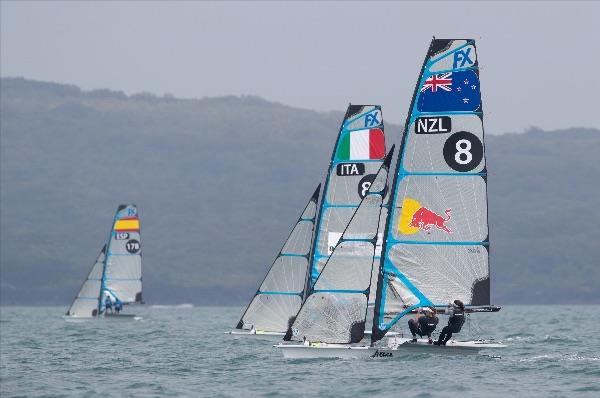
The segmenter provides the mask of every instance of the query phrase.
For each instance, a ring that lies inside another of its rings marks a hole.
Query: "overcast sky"
[[[468,37],[477,39],[487,131],[493,133],[520,131],[534,125],[548,129],[578,126],[598,128],[600,77],[596,69],[600,63],[600,2],[381,2],[377,3],[341,2],[256,2],[16,2],[1,1],[1,75],[77,84],[84,89],[109,88],[130,93],[146,91],[158,94],[170,93],[178,97],[197,97],[252,94],[289,105],[319,110],[344,110],[348,102],[383,104],[384,119],[396,122],[404,120],[420,67],[432,36],[440,38]]]

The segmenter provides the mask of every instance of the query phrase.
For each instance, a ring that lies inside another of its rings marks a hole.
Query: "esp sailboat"
[[[104,245],[81,287],[64,317],[68,319],[79,319],[103,317],[109,317],[115,319],[124,319],[136,317],[132,314],[121,313],[121,309],[130,304],[142,303],[142,280],[140,222],[136,205],[119,205],[114,217],[108,242]]]
[[[490,305],[489,241],[487,215],[487,170],[484,153],[483,118],[478,63],[474,40],[444,40],[434,39],[431,43],[417,82],[410,106],[388,201],[384,187],[373,185],[348,224],[344,235],[315,285],[315,289],[307,299],[285,339],[304,343],[277,345],[289,358],[348,357],[393,358],[408,350],[415,350],[443,354],[473,354],[482,349],[501,348],[505,346],[488,340],[466,341],[451,340],[446,346],[438,346],[398,336],[387,338],[387,345],[378,344],[400,319],[422,307],[431,307],[440,312],[453,300],[458,299],[466,303],[466,313],[499,311],[499,307]],[[345,260],[335,253],[346,254],[351,246],[373,239],[374,226],[383,214],[387,217],[381,258],[371,264],[378,269],[377,285],[367,284],[368,258],[366,254]],[[376,296],[370,345],[361,342],[365,329],[366,299],[374,289]],[[388,158],[377,175],[377,181],[386,179],[390,163]],[[381,202],[381,211],[378,218],[372,206]],[[370,210],[371,223],[364,219]]]

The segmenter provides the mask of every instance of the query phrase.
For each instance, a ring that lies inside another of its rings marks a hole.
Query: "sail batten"
[[[489,243],[487,217],[487,171],[485,159],[482,107],[477,55],[474,40],[447,40],[433,39],[419,75],[411,103],[399,153],[392,190],[392,203],[386,226],[374,315],[372,341],[377,341],[405,314],[421,306],[440,307],[455,299],[460,299],[467,305],[489,305]]]

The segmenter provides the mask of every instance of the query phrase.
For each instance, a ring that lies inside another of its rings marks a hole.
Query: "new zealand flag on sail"
[[[425,81],[421,87],[417,104],[418,111],[423,112],[475,111],[479,108],[481,102],[479,80],[477,74],[472,70],[464,70],[460,71],[430,75]]]

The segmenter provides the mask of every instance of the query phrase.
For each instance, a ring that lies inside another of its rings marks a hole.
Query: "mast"
[[[419,75],[410,106],[394,175],[391,206],[386,223],[384,243],[379,269],[379,276],[373,323],[372,344],[381,338],[403,315],[421,306],[441,307],[457,297],[470,306],[489,305],[489,281],[487,215],[487,187],[483,137],[482,110],[477,57],[474,40],[441,40],[433,38]]]
[[[97,315],[99,316],[102,312],[102,307],[104,303],[102,302],[103,298],[104,291],[106,290],[106,272],[108,257],[109,257],[112,238],[114,226],[117,218],[118,213],[121,209],[125,207],[125,205],[120,205],[117,210],[117,211],[114,215],[107,242],[105,245],[105,254],[103,264],[101,280],[101,284],[98,301]]]

